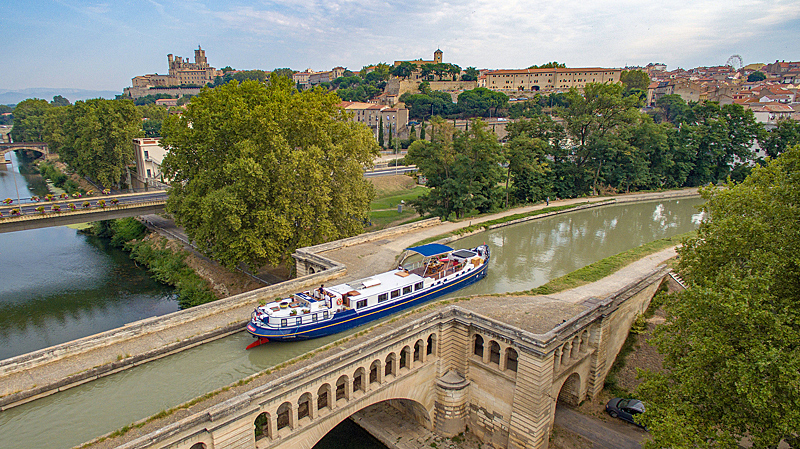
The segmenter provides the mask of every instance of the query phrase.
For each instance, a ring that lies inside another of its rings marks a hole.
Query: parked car
[[[645,426],[635,421],[635,417],[640,414],[645,412],[645,407],[643,403],[636,399],[613,398],[606,404],[606,410],[612,418],[619,418],[638,426],[646,430]]]

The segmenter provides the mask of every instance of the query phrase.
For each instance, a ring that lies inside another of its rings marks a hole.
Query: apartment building
[[[164,157],[167,152],[160,144],[161,138],[135,138],[133,140],[136,163],[136,169],[135,178],[141,185],[135,187],[152,186],[159,186],[164,182],[161,167]]]
[[[388,132],[391,130],[393,136],[399,136],[403,139],[407,133],[409,110],[404,107],[400,108],[396,108],[385,105],[357,102],[344,101],[338,105],[345,110],[353,114],[353,120],[364,124],[370,127],[373,131],[377,140],[379,126],[382,122],[384,129],[384,135],[388,137]]]

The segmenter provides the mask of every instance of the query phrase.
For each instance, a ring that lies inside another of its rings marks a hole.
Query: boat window
[[[323,311],[323,319],[327,319],[328,317],[328,311]]]
[[[302,318],[296,318],[296,325],[298,325],[298,326],[302,324]]]
[[[312,322],[317,322],[318,320],[318,314],[313,314],[312,317]]]
[[[388,293],[383,293],[378,296],[378,302],[380,303],[385,301],[388,300]]]
[[[285,319],[281,319],[281,327],[287,327],[288,323],[288,320],[284,318]]]
[[[412,291],[412,286],[407,286],[403,288],[403,294],[410,294]]]
[[[392,299],[396,298],[400,296],[400,290],[395,290],[391,292],[391,297]]]
[[[419,290],[423,288],[423,282],[419,282],[414,285],[414,289],[417,290]]]
[[[358,300],[356,303],[356,308],[359,309],[367,306],[367,299],[362,299],[364,300]]]

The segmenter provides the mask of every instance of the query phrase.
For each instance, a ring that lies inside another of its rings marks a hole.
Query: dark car
[[[645,412],[645,407],[643,403],[636,399],[613,398],[606,404],[606,410],[611,417],[623,419],[642,428],[646,429],[644,425],[640,424],[635,421],[635,417],[640,414]]]

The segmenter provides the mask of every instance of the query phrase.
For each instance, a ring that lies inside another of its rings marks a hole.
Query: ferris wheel
[[[743,60],[741,56],[737,54],[734,54],[727,59],[726,65],[731,67],[735,70],[740,70],[743,66]]]

